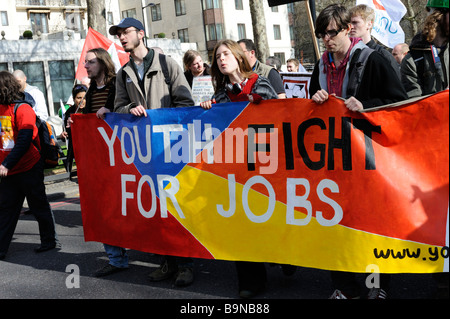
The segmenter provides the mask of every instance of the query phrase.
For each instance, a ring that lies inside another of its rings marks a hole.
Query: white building
[[[60,100],[66,103],[75,82],[75,72],[79,62],[87,30],[87,12],[88,8],[86,0],[1,0],[0,13],[0,70],[7,70],[11,72],[20,68],[26,73],[29,84],[39,87],[46,97],[50,115],[56,115],[60,107]],[[235,40],[253,37],[249,0],[152,0],[96,0],[104,2],[104,11],[99,13],[105,15],[107,26],[118,24],[123,17],[134,17],[143,22],[146,27],[146,33],[152,35],[148,41],[148,46],[159,46],[182,66],[182,56],[187,49],[196,49],[201,52],[205,60],[209,61],[214,47],[218,40],[227,38]],[[286,5],[272,8],[264,1],[268,40],[270,48],[270,55],[278,55],[283,62],[291,56],[291,46],[287,8]],[[32,32],[32,40],[24,40],[24,33],[27,29]],[[164,40],[154,38],[164,32]]]
[[[161,34],[168,38],[178,38],[182,42],[192,42],[197,44],[198,49],[205,59],[210,61],[213,49],[219,39],[231,39],[236,41],[243,38],[253,39],[253,32],[249,0],[175,0],[171,1],[153,0],[120,0],[121,17],[134,17],[143,22],[146,27],[146,32],[150,38],[157,37]],[[270,51],[267,55],[274,55],[280,57],[283,63],[291,56],[291,43],[287,5],[270,8],[267,1],[263,1],[265,10],[266,28]]]

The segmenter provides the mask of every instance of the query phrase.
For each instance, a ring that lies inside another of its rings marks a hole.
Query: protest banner
[[[420,100],[367,112],[350,112],[341,100],[332,97],[320,106],[308,99],[286,99],[263,101],[258,105],[246,102],[218,104],[207,110],[197,107],[147,110],[147,117],[110,113],[102,121],[94,115],[74,115],[72,128],[80,191],[80,198],[85,239],[152,253],[213,259],[280,263],[331,270],[365,272],[369,265],[375,265],[383,273],[424,273],[448,271],[449,135],[448,90]]]
[[[311,77],[311,73],[284,72],[281,72],[280,74],[282,78],[283,84],[287,98],[310,98],[309,91],[309,85]]]

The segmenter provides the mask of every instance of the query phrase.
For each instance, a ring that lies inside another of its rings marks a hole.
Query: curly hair
[[[21,85],[12,74],[7,71],[0,71],[0,104],[7,105],[11,104],[13,102],[22,98]]]
[[[250,78],[254,73],[246,57],[244,52],[241,47],[238,43],[232,40],[226,39],[227,40],[222,40],[217,43],[214,49],[211,67],[211,75],[214,88],[216,92],[221,88],[223,88],[229,81],[228,76],[221,73],[217,62],[216,53],[218,49],[221,45],[225,45],[232,53],[237,60],[240,74],[245,78]]]
[[[422,32],[422,34],[427,41],[431,43],[432,42],[433,42],[436,37],[438,30],[439,30],[444,34],[441,34],[448,37],[448,31],[445,25],[444,13],[440,10],[433,10],[427,17],[425,20],[424,25]]]

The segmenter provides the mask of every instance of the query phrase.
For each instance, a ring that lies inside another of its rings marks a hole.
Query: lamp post
[[[142,9],[144,26],[144,31],[146,35],[145,40],[145,45],[147,46],[147,34],[146,27],[147,27],[146,10],[144,10],[148,7],[154,6],[156,4],[154,3],[147,3],[149,4],[145,5],[145,0],[141,0],[143,1],[142,5]]]

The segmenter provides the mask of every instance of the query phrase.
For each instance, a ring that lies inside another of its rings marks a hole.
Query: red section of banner
[[[400,107],[383,109],[375,112],[362,113],[349,111],[340,100],[333,98],[325,105],[320,106],[311,101],[291,99],[289,103],[294,112],[286,112],[283,100],[264,101],[259,105],[249,105],[229,128],[246,128],[249,124],[272,125],[278,130],[278,145],[279,153],[276,173],[263,175],[275,189],[278,201],[286,203],[286,178],[306,178],[310,186],[308,201],[312,203],[313,216],[320,210],[328,220],[333,217],[333,208],[319,198],[316,189],[321,181],[329,178],[339,186],[339,194],[325,193],[344,209],[344,217],[339,224],[371,233],[434,245],[445,246],[445,229],[437,230],[435,225],[445,225],[447,221],[449,167],[448,152],[443,154],[441,150],[448,150],[449,136],[448,117],[448,90],[427,99]],[[249,170],[247,163],[225,163],[210,165],[203,163],[189,165],[225,178],[232,172],[237,172],[235,181],[243,185],[251,177],[260,173],[260,168],[270,165],[256,162],[255,171]],[[342,125],[346,126],[352,144],[348,154],[344,156],[342,148]],[[323,167],[312,169],[306,165],[299,151],[299,145],[304,145],[306,154],[312,162],[323,163]],[[373,147],[376,169],[366,170],[369,143]],[[293,152],[293,169],[286,169],[286,147]],[[258,184],[251,187],[267,195],[266,188]],[[365,140],[363,130],[371,131],[372,141]],[[305,194],[304,188],[298,187],[297,196]],[[343,159],[348,156],[346,163],[352,167],[344,169]],[[302,126],[305,130],[304,135],[300,136]],[[268,143],[270,134],[265,134]],[[257,136],[254,144],[260,143]],[[378,126],[381,133],[376,132]]]
[[[88,50],[95,48],[102,48],[108,51],[112,44],[114,44],[121,66],[122,66],[129,61],[129,54],[124,51],[122,47],[114,43],[114,42],[107,38],[97,31],[91,28],[89,28],[82,51],[80,57],[76,72],[75,78],[81,81],[85,77],[87,77],[87,73],[85,67],[84,69],[85,56]]]
[[[126,165],[118,158],[114,162],[114,166],[110,166],[109,150],[107,145],[99,133],[101,127],[110,138],[113,133],[111,129],[103,120],[99,120],[94,114],[86,115],[75,114],[73,118],[74,122],[72,132],[76,157],[79,185],[89,185],[89,187],[80,187],[80,200],[85,237],[86,241],[98,241],[112,245],[160,254],[164,254],[169,251],[183,250],[185,252],[179,256],[189,256],[201,258],[213,258],[209,252],[169,213],[167,218],[162,218],[159,212],[159,200],[155,200],[158,206],[154,217],[143,220],[137,205],[138,183],[141,175],[136,169],[134,165]],[[126,200],[126,216],[122,210],[122,201],[124,197],[124,190],[122,190],[122,179],[124,175],[135,176],[135,181],[125,182],[125,192],[135,194],[134,198]],[[153,203],[150,187],[144,186],[142,190],[142,197],[143,208],[148,211]],[[120,155],[120,143],[117,139],[113,145],[116,151]],[[76,129],[83,124],[83,128],[90,127],[94,130]],[[135,239],[145,238],[145,241]]]

